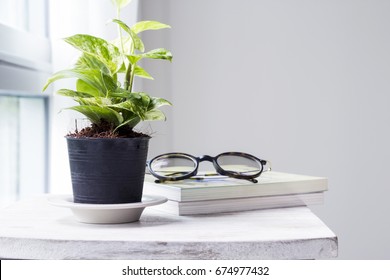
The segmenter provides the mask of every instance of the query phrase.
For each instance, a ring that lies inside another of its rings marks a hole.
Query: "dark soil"
[[[134,131],[131,127],[123,127],[114,132],[114,128],[112,124],[103,121],[99,125],[93,124],[91,126],[84,128],[79,131],[76,128],[76,131],[67,135],[68,137],[81,138],[128,138],[147,137],[151,137],[147,135],[139,132]]]

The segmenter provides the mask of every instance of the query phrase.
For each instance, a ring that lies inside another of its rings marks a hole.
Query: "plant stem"
[[[126,70],[124,86],[125,89],[130,91],[131,93],[130,80],[131,82],[132,70],[132,66],[130,62]]]
[[[132,91],[134,76],[134,68],[132,64],[130,62],[127,68],[125,76],[124,87],[125,89],[131,92]],[[119,25],[118,26],[118,30],[120,41],[122,57],[123,57],[123,62],[125,57],[124,54],[124,49],[123,42],[122,31]],[[117,11],[117,17],[120,21],[120,8],[118,8]],[[130,51],[131,54],[135,53],[134,52],[134,48],[132,44]]]
[[[133,84],[135,73],[135,65],[131,65],[130,67],[129,65],[129,69],[131,66],[131,72],[130,77],[128,90],[131,92],[132,92]]]

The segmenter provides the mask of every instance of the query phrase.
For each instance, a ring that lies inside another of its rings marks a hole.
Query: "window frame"
[[[40,99],[43,101],[44,127],[45,135],[43,136],[44,140],[44,179],[43,193],[49,192],[50,156],[50,122],[51,96],[49,91],[42,93],[42,87],[47,79],[52,73],[52,62],[51,43],[48,37],[48,1],[44,0],[40,2],[43,7],[40,16],[44,13],[45,19],[41,26],[43,30],[32,30],[28,27],[24,30],[1,23],[0,24],[0,36],[2,43],[0,46],[0,97],[10,97]],[[36,14],[31,14],[37,12],[36,7],[29,9],[33,1],[25,0],[25,10],[20,11],[27,15],[27,22],[32,20]],[[21,82],[16,82],[15,75],[20,77]],[[20,189],[14,190],[20,193]]]

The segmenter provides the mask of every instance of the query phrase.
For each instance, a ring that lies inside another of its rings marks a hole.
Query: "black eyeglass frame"
[[[250,154],[239,152],[228,152],[222,153],[214,157],[208,155],[204,155],[200,157],[195,157],[189,154],[185,153],[174,152],[172,153],[168,153],[157,156],[147,162],[147,166],[151,174],[159,180],[155,182],[176,181],[187,179],[197,175],[200,162],[207,161],[212,163],[217,173],[221,175],[239,179],[243,179],[251,181],[256,184],[257,182],[256,178],[260,176],[264,170],[264,167],[267,163],[270,164],[270,162],[266,160],[260,159]],[[172,177],[166,176],[162,176],[153,171],[151,167],[154,160],[165,158],[179,158],[177,157],[186,158],[192,160],[195,165],[195,167],[193,171],[187,174],[180,176]],[[260,168],[259,172],[251,175],[247,175],[239,174],[236,172],[224,170],[217,162],[218,158],[222,156],[238,156],[246,158],[254,161],[259,163]],[[271,171],[271,168],[267,169]]]

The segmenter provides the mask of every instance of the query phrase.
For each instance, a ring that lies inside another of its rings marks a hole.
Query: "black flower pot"
[[[74,202],[79,203],[104,204],[111,204],[141,202],[142,197],[143,187],[149,139],[148,137],[107,139],[99,138],[78,138],[66,137],[67,141],[73,190]]]

